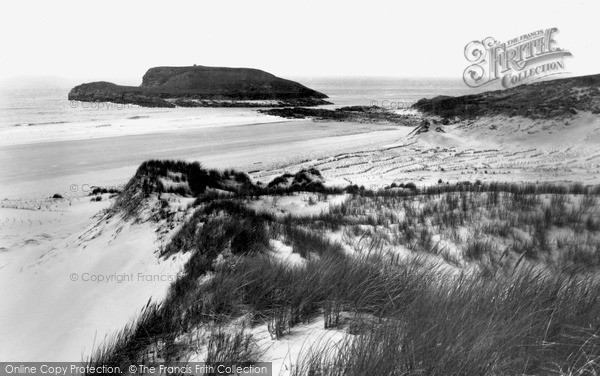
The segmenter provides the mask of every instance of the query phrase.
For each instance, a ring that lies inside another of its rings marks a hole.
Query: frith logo
[[[558,32],[558,28],[551,28],[544,30],[538,30],[510,40],[504,43],[500,43],[491,37],[486,38],[481,41],[473,41],[466,46],[464,53],[468,61],[472,63],[463,73],[463,80],[469,87],[478,87],[499,80],[504,88],[534,81],[548,75],[564,73],[565,66],[564,59],[572,55],[570,52],[557,47],[553,35]]]

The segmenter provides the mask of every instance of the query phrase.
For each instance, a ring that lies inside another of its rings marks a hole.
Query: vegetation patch
[[[578,185],[473,183],[419,187],[405,183],[378,190],[340,188],[337,192],[351,192],[345,201],[317,215],[277,215],[251,210],[249,204],[265,195],[290,195],[303,187],[322,190],[323,200],[331,192],[326,188],[300,184],[322,176],[317,170],[306,170],[278,178],[265,187],[236,172],[204,170],[199,164],[151,161],[143,165],[116,202],[113,210],[128,210],[123,201],[133,187],[149,186],[148,194],[157,195],[160,179],[187,181],[189,190],[173,193],[195,197],[188,217],[161,252],[161,258],[188,251],[190,256],[178,279],[171,286],[165,301],[147,304],[140,317],[103,345],[88,362],[107,364],[131,364],[186,361],[200,352],[206,361],[260,361],[263,353],[252,331],[264,325],[274,341],[294,334],[294,329],[321,319],[325,330],[345,331],[341,343],[307,343],[291,374],[298,375],[493,375],[538,374],[577,375],[594,374],[600,360],[600,239],[598,187]],[[272,239],[284,242],[305,261],[293,264],[273,256]]]

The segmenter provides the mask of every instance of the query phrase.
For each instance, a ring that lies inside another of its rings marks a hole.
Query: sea
[[[186,118],[198,116],[209,117],[235,112],[240,110],[225,108],[143,108],[138,106],[109,103],[85,103],[67,100],[68,91],[76,84],[70,80],[53,79],[41,79],[13,80],[8,84],[0,84],[0,130],[10,127],[34,127],[43,125],[53,129],[80,124],[101,126],[117,120],[135,120],[146,119],[153,120]],[[462,79],[365,77],[292,77],[292,79],[329,96],[328,100],[335,104],[323,107],[327,108],[358,105],[366,106],[376,105],[394,110],[405,109],[420,99],[444,95],[457,96],[475,93],[472,89],[465,85]]]

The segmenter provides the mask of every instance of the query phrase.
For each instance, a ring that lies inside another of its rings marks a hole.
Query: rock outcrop
[[[412,116],[396,113],[390,110],[375,106],[349,106],[334,109],[312,108],[295,107],[291,108],[287,107],[283,108],[268,109],[258,110],[260,113],[292,119],[303,119],[308,118],[319,121],[352,122],[361,123],[384,124],[395,124],[413,126],[417,120]]]
[[[138,105],[148,107],[252,107],[308,106],[327,104],[326,95],[306,87],[296,82],[280,78],[259,69],[195,66],[186,67],[155,67],[147,71],[140,86],[124,86],[102,81],[82,84],[73,88],[68,95],[69,100],[92,102],[108,102]]]
[[[520,116],[531,118],[551,118],[574,115],[580,111],[588,111],[596,114],[600,114],[600,75],[589,75],[541,82],[518,86],[510,89],[486,92],[478,94],[457,97],[443,96],[420,100],[412,106],[428,115],[434,115],[449,119],[459,118],[463,119],[497,115]]]

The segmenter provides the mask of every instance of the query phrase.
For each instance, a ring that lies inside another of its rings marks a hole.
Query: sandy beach
[[[143,161],[150,159],[180,159],[200,162],[211,168],[235,168],[249,173],[256,178],[263,179],[285,171],[311,166],[319,168],[332,182],[347,181],[376,188],[396,180],[429,183],[470,179],[524,181],[581,181],[587,183],[597,183],[598,158],[597,145],[600,126],[597,117],[584,113],[567,120],[556,120],[553,125],[528,119],[481,119],[475,124],[464,122],[447,128],[445,133],[432,133],[408,137],[411,128],[394,125],[324,122],[305,120],[287,120],[251,113],[243,117],[225,121],[217,119],[214,123],[192,124],[169,130],[151,123],[144,129],[142,120],[132,128],[114,127],[81,129],[70,132],[63,130],[51,141],[44,141],[43,137],[49,130],[30,128],[5,138],[0,143],[0,199],[47,197],[55,193],[70,196],[81,191],[83,186],[115,186],[125,184]]]
[[[0,198],[30,197],[55,193],[72,194],[71,185],[81,186],[85,184],[102,186],[124,184],[145,159],[174,159],[197,160],[209,167],[222,168],[234,168],[246,171],[261,171],[296,163],[303,160],[348,151],[367,146],[372,142],[381,143],[387,140],[395,141],[405,133],[406,129],[388,126],[360,124],[321,124],[308,121],[275,121],[266,117],[266,122],[237,125],[205,126],[184,129],[148,131],[144,134],[121,135],[117,134],[109,135],[103,130],[74,139],[45,142],[31,142],[0,146],[0,169],[4,172],[0,178]]]

